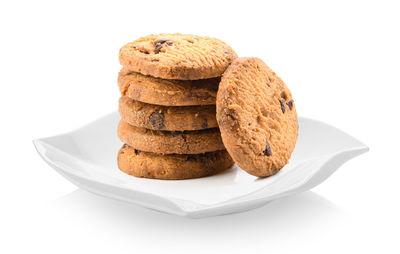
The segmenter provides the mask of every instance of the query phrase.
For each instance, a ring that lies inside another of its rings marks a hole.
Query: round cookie
[[[133,100],[126,96],[122,96],[119,101],[119,111],[121,116],[124,121],[134,126],[155,130],[181,131],[188,130],[199,130],[218,127],[216,117],[216,106],[214,105],[193,106],[173,107],[154,105]]]
[[[127,96],[135,100],[151,104],[170,106],[180,106],[203,105],[211,105],[216,103],[216,96],[220,79],[220,78],[205,79],[199,80],[167,80],[144,75],[134,72],[130,72],[123,69],[119,74],[118,83],[122,95]]]
[[[118,127],[118,135],[121,141],[133,148],[142,151],[166,154],[196,154],[221,150],[226,150],[222,142],[221,136],[218,128],[196,131],[175,132],[151,130],[133,126],[121,120]]]
[[[298,132],[298,125],[296,109],[290,92],[283,81],[261,60],[257,58],[237,58],[222,76],[217,96],[217,118],[224,145],[233,159],[242,169],[255,176],[264,177],[272,175],[276,173],[287,164],[296,143]]]
[[[131,71],[138,72],[142,74],[165,79],[169,79],[192,80],[212,78],[221,76],[224,71],[237,56],[230,46],[220,40],[215,38],[181,34],[159,34],[142,37],[132,42],[126,44],[120,49],[119,58],[121,65]]]
[[[126,145],[124,145],[120,150],[118,154],[118,165],[121,170],[126,173],[138,177],[172,180],[178,180],[203,177],[215,174],[232,167],[234,163],[226,150],[201,154],[191,155],[187,155],[173,154],[165,155],[137,150]]]

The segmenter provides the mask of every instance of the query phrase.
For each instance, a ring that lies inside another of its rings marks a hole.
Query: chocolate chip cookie
[[[276,173],[287,164],[296,143],[298,132],[298,125],[296,109],[291,93],[283,81],[261,60],[257,58],[238,58],[231,64],[222,77],[217,96],[217,118],[224,145],[233,159],[242,169],[255,176],[264,177],[272,175]]]
[[[181,131],[190,130],[199,130],[213,128],[218,126],[216,118],[216,109],[215,105],[171,107],[154,105],[136,101],[126,96],[122,96],[119,101],[119,111],[121,116],[124,121],[134,126],[155,130]]]
[[[174,180],[178,180],[203,177],[212,175],[232,167],[234,163],[228,153],[224,150],[200,154],[190,155],[172,154],[164,155],[155,153],[145,152],[132,148],[125,144],[120,150],[118,154],[118,165],[121,170],[126,173],[138,177]]]
[[[122,95],[127,96],[135,100],[151,104],[170,106],[180,106],[203,105],[211,105],[216,103],[216,96],[220,79],[220,78],[205,79],[199,80],[169,80],[151,77],[135,72],[130,72],[122,68],[118,78],[118,84]]]
[[[121,120],[118,127],[118,135],[121,141],[136,149],[143,151],[166,154],[196,154],[221,150],[226,150],[222,142],[221,136],[218,128],[216,128],[198,131],[187,131],[181,132],[161,131],[145,129],[146,128],[135,127]]]
[[[193,80],[219,77],[237,56],[230,46],[218,39],[193,35],[177,34],[159,34],[142,37],[125,45],[120,49],[119,58],[121,65],[130,71],[165,79]]]

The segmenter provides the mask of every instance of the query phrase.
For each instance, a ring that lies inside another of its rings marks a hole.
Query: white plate
[[[77,186],[94,193],[109,197],[134,203],[149,208],[176,215],[192,217],[205,217],[239,212],[259,207],[274,199],[310,189],[322,182],[327,178],[340,166],[349,159],[368,151],[368,147],[345,133],[329,125],[313,120],[305,118],[299,118],[300,127],[298,140],[290,162],[276,175],[261,179],[248,174],[235,165],[232,169],[220,174],[204,178],[176,181],[157,180],[138,178],[127,175],[118,169],[116,159],[118,150],[122,145],[116,135],[117,124],[120,118],[117,113],[112,113],[77,130],[63,135],[34,140],[34,144],[38,152],[44,160],[58,172]]]

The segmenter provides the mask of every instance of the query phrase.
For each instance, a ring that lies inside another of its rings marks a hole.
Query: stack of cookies
[[[223,143],[216,118],[216,97],[222,74],[237,56],[230,46],[217,39],[192,35],[172,34],[159,34],[143,37],[125,45],[121,48],[119,57],[122,68],[119,74],[118,82],[122,97],[119,101],[119,108],[121,119],[118,128],[118,136],[124,144],[118,154],[118,166],[125,173],[139,177],[163,179],[187,179],[208,176],[219,172],[232,166],[233,162]]]
[[[118,136],[125,143],[118,153],[118,166],[125,173],[139,177],[163,179],[186,179],[208,176],[229,168],[235,163],[249,174],[259,177],[266,177],[276,174],[288,163],[295,146],[298,134],[298,125],[296,108],[290,91],[280,77],[259,58],[238,58],[232,48],[218,39],[193,35],[171,34],[148,35],[121,47],[119,58],[122,66],[118,79],[121,96],[119,103],[121,119],[118,129]]]

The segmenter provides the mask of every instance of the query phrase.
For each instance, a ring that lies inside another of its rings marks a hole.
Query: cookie
[[[211,105],[216,103],[216,96],[220,79],[220,78],[205,79],[199,80],[167,80],[143,75],[139,73],[127,71],[123,69],[119,74],[118,83],[122,95],[127,96],[135,100],[147,103],[168,106],[180,106],[203,105]]]
[[[142,151],[166,154],[196,154],[221,150],[226,150],[222,142],[221,136],[218,128],[216,128],[198,131],[193,131],[175,132],[151,130],[130,125],[124,121],[120,121],[118,128],[118,135],[122,142],[126,143],[131,147]]]
[[[257,58],[237,58],[222,76],[217,96],[217,118],[224,145],[233,159],[242,169],[255,176],[264,177],[272,175],[276,173],[287,164],[296,143],[298,132],[298,125],[296,109],[291,93],[283,81],[261,60]]]
[[[164,79],[192,80],[213,78],[221,76],[224,71],[237,56],[230,46],[218,39],[193,35],[175,34],[159,34],[142,37],[125,45],[120,49],[119,58],[121,65],[131,71]]]
[[[191,106],[173,107],[154,105],[133,100],[126,96],[122,96],[119,101],[119,111],[121,116],[124,121],[134,126],[155,130],[183,131],[186,130],[199,130],[218,127],[216,119],[216,105]]]
[[[164,155],[155,153],[145,152],[132,148],[125,144],[120,150],[118,154],[118,165],[121,170],[126,173],[138,177],[162,179],[178,180],[203,177],[212,175],[232,167],[234,163],[226,150],[201,154],[191,155],[184,155],[174,154]]]

